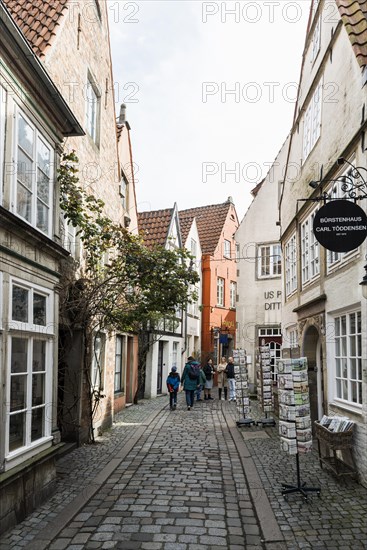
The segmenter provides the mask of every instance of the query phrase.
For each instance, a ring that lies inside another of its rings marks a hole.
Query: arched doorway
[[[311,325],[306,330],[304,335],[303,344],[302,356],[307,357],[308,363],[308,380],[309,386],[310,408],[312,427],[314,431],[314,421],[320,419],[324,413],[323,401],[323,379],[322,356],[322,347],[318,331],[315,326]]]

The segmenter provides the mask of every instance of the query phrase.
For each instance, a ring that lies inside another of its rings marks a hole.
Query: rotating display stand
[[[241,349],[233,351],[234,366],[236,386],[236,405],[239,416],[239,420],[236,422],[237,426],[251,426],[255,424],[255,421],[249,416],[250,412],[250,400],[248,392],[248,374],[246,362],[246,351]]]
[[[257,421],[256,424],[264,427],[277,425],[271,414],[274,410],[273,383],[271,365],[270,349],[268,345],[264,345],[259,348],[257,354],[257,360],[256,364],[257,368],[257,394],[259,403],[264,413],[265,417]]]
[[[294,493],[301,493],[306,501],[308,494],[314,492],[319,496],[321,491],[320,487],[309,487],[304,483],[301,482],[299,454],[307,453],[312,451],[312,435],[309,400],[307,358],[301,358],[299,359],[283,359],[279,361],[277,366],[278,378],[279,412],[279,431],[282,450],[291,455],[296,455],[297,484],[294,485],[290,484],[282,483],[282,496]]]

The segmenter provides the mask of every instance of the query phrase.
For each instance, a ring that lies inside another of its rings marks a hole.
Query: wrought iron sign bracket
[[[326,180],[312,181],[308,184],[311,188],[316,189],[320,188],[321,194],[317,197],[297,199],[300,202],[322,202],[326,205],[327,201],[344,200],[352,200],[356,202],[367,198],[367,169],[363,167],[357,167],[345,159],[340,157],[336,163],[340,166],[346,164],[350,166],[348,174],[340,176],[334,179]],[[323,185],[328,183],[341,183],[341,190],[345,196],[337,198],[332,197],[326,192],[322,192]]]

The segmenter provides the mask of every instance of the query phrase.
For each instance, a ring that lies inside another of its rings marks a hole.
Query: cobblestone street
[[[321,486],[321,498],[311,495],[306,503],[299,495],[290,495],[287,501],[281,496],[281,482],[295,482],[295,470],[292,458],[280,451],[276,428],[236,428],[237,417],[234,404],[216,401],[197,403],[192,411],[187,411],[181,393],[178,411],[170,412],[164,397],[142,402],[123,411],[110,431],[98,438],[97,445],[80,447],[58,461],[58,488],[53,497],[16,527],[3,536],[0,543],[1,550],[20,549],[80,550],[105,548],[155,550],[242,549],[291,550],[299,548],[356,549],[366,548],[367,534],[366,518],[367,506],[366,489],[351,480],[339,480],[320,468],[316,452],[301,458],[302,482]],[[258,416],[255,404],[252,417]]]

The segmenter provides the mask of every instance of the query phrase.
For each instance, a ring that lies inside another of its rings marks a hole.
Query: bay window
[[[15,213],[37,229],[50,236],[52,223],[52,208],[53,174],[54,152],[51,146],[44,137],[19,108],[17,112],[16,147],[15,155],[16,159],[16,180],[14,194],[14,209]]]
[[[362,342],[361,319],[361,311],[345,313],[344,315],[334,318],[335,334],[335,398],[349,404],[362,406]]]
[[[52,434],[50,420],[46,414],[46,403],[50,402],[51,397],[52,367],[53,362],[52,355],[53,348],[52,337],[53,325],[51,321],[53,302],[52,293],[46,289],[13,279],[10,283],[10,321],[8,378],[9,382],[7,389],[7,406],[6,455],[11,457],[14,452],[25,450]]]

